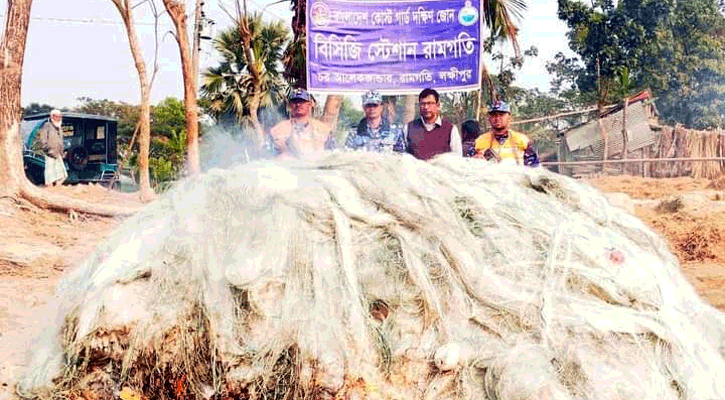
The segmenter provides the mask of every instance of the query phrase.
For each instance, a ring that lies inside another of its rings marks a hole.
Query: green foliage
[[[441,113],[449,118],[452,123],[458,125],[467,120],[476,118],[476,110],[478,109],[479,99],[479,92],[449,92],[445,93],[442,93],[440,98],[441,106]]]
[[[574,0],[559,0],[559,18],[565,21],[570,29],[568,33],[569,46],[578,56],[579,60],[559,55],[548,66],[549,72],[556,76],[552,84],[554,90],[571,103],[587,103],[594,98],[600,104],[618,102],[624,97],[644,88],[650,88],[657,99],[657,105],[664,120],[671,123],[678,122],[693,128],[721,127],[725,110],[725,22],[719,0],[624,0],[615,3],[610,0],[596,0],[591,5]]]
[[[154,134],[161,135],[167,138],[171,137],[173,132],[185,132],[186,125],[184,103],[180,100],[169,96],[152,109],[151,118]]]
[[[185,164],[186,148],[186,123],[183,101],[169,96],[151,109],[151,140],[149,154],[149,170],[152,182],[156,190],[161,190],[180,177]],[[130,168],[134,175],[138,175],[138,144],[135,142],[134,148],[129,151],[129,143],[135,130],[139,117],[139,106],[108,100],[97,100],[84,97],[78,99],[83,103],[73,111],[84,113],[112,117],[117,119],[118,143],[119,156],[127,155],[126,166]]]
[[[248,100],[251,96],[253,89],[248,60],[243,50],[239,29],[235,26],[222,32],[214,41],[215,48],[222,55],[222,60],[218,66],[209,68],[204,74],[204,82],[201,88],[202,104],[206,113],[223,122],[237,121],[243,125],[248,124],[249,109]],[[274,108],[283,103],[286,86],[279,68],[283,52],[290,33],[281,21],[270,23],[263,21],[259,13],[248,18],[254,64],[258,66],[261,72],[260,76],[263,94],[260,106],[260,114],[266,108]]]
[[[498,90],[492,90],[485,95],[484,104],[489,104],[493,97],[504,100],[509,99],[509,91],[515,81],[515,72],[521,69],[528,58],[534,58],[538,56],[538,47],[532,46],[521,54],[516,54],[510,57],[502,52],[492,53],[492,59],[498,68],[498,74],[491,76],[491,80]],[[490,92],[496,92],[495,96]]]
[[[27,116],[31,115],[44,113],[48,113],[54,109],[53,106],[46,104],[32,103],[25,107],[22,112],[23,116]]]
[[[338,117],[338,127],[343,127],[341,128],[347,129],[353,125],[357,126],[359,122],[364,116],[364,112],[354,107],[352,102],[349,97],[344,97],[341,106]]]

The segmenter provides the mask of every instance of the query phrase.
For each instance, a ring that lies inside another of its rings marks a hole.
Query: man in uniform
[[[387,119],[382,116],[383,107],[382,106],[383,99],[379,92],[372,90],[365,93],[362,97],[362,103],[365,114],[365,116],[348,136],[345,145],[347,149],[389,153],[394,152],[405,152],[405,143],[402,129],[390,123]]]
[[[505,101],[497,100],[489,106],[488,119],[491,130],[478,137],[475,142],[475,153],[474,157],[505,163],[532,166],[539,166],[539,161],[538,156],[528,137],[522,133],[509,129],[511,120],[510,107]]]
[[[279,123],[270,130],[270,135],[274,152],[275,158],[288,158],[292,157],[305,158],[319,154],[328,149],[334,148],[334,140],[331,135],[331,128],[323,122],[312,118],[311,114],[313,106],[310,96],[306,90],[301,88],[292,90],[289,97],[290,118]]]

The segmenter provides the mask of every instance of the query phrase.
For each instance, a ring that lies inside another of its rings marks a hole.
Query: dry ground
[[[674,178],[660,179],[625,176],[597,178],[589,180],[591,184],[606,192],[620,192],[628,194],[635,202],[635,214],[667,239],[672,252],[677,255],[686,276],[702,296],[719,309],[725,311],[725,175],[716,180],[684,178]],[[657,208],[661,204],[666,206]]]
[[[49,317],[43,310],[53,299],[53,288],[63,273],[81,260],[111,231],[120,224],[119,220],[41,210],[29,204],[15,204],[17,211],[13,216],[4,213],[0,207],[0,400],[13,398],[13,386],[22,372],[25,364],[25,353],[33,338],[44,325],[43,320]],[[680,259],[683,271],[701,295],[718,308],[725,311],[725,206],[725,177],[714,181],[685,178],[656,179],[623,176],[593,179],[588,182],[606,192],[622,192],[639,202],[635,209],[636,214],[668,239],[671,249]],[[139,205],[135,195],[110,192],[101,187],[81,185],[49,189],[57,192],[89,201],[134,206]],[[710,202],[698,207],[676,207],[663,211],[655,211],[651,204],[664,197],[703,192]]]
[[[83,259],[111,231],[120,224],[120,220],[75,214],[52,212],[38,208],[28,203],[13,204],[17,211],[14,215],[5,214],[6,208],[0,208],[0,400],[14,398],[13,386],[19,377],[25,365],[25,354],[33,339],[44,325],[43,320],[50,317],[43,309],[53,300],[53,288],[63,273]],[[134,206],[140,206],[136,195],[110,192],[106,189],[95,185],[79,185],[47,189],[54,192],[92,202]]]

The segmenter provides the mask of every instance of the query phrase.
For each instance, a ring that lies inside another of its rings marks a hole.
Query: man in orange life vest
[[[452,153],[462,157],[462,143],[458,128],[447,119],[440,116],[440,104],[438,91],[428,88],[419,93],[419,106],[420,116],[407,124],[404,131],[407,145],[407,151],[415,157],[422,160],[428,160],[439,154],[446,153]]]
[[[539,166],[539,160],[536,152],[527,136],[521,133],[509,129],[509,125],[511,121],[510,108],[506,102],[498,100],[489,106],[488,119],[491,130],[479,136],[475,142],[475,153],[474,157],[505,163],[532,166]]]

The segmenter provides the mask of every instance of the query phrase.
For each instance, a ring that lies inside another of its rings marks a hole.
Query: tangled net
[[[319,161],[255,162],[227,170],[217,169],[187,181],[123,225],[93,255],[59,285],[57,317],[34,351],[31,366],[17,389],[23,397],[108,398],[120,395],[159,399],[499,399],[725,399],[725,317],[698,298],[663,241],[635,217],[612,206],[594,189],[545,170],[496,165],[476,160],[442,156],[427,164],[407,156],[367,154],[333,154]]]

